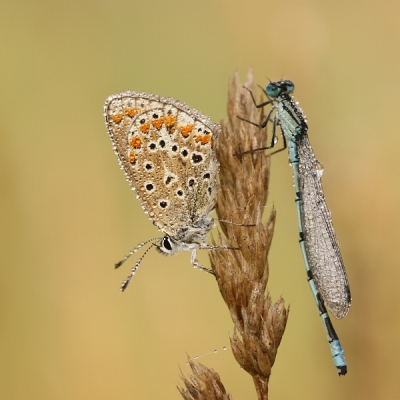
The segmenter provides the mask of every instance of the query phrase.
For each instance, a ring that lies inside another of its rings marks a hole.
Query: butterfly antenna
[[[130,251],[128,255],[125,256],[122,260],[115,264],[114,268],[116,269],[122,265],[126,260],[140,249],[146,244],[153,241],[162,239],[159,237],[155,237],[157,238],[153,238],[141,243],[136,247]]]
[[[135,265],[132,269],[130,274],[127,278],[122,284],[120,289],[122,292],[125,291],[125,290],[132,279],[141,262],[151,248],[157,244],[153,243],[149,246],[149,247],[144,253],[138,260]]]

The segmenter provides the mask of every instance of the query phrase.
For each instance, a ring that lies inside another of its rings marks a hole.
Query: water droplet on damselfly
[[[322,163],[317,160],[316,161],[316,167],[319,178],[320,177],[322,176],[324,171],[324,167]]]

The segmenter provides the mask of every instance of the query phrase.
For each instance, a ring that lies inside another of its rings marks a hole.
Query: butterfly
[[[197,249],[212,249],[217,247],[206,245],[207,234],[214,226],[214,219],[209,217],[210,212],[214,209],[217,191],[217,177],[219,165],[216,155],[216,143],[221,127],[202,114],[179,101],[151,94],[125,91],[108,97],[105,103],[104,112],[107,129],[120,164],[132,189],[136,191],[136,196],[139,200],[144,211],[153,223],[165,236],[154,238],[140,244],[115,265],[116,268],[147,243],[153,242],[132,269],[131,273],[123,283],[120,290],[124,291],[134,275],[142,259],[153,245],[162,255],[173,255],[180,251],[191,251],[191,262],[194,267],[214,273],[197,262]]]

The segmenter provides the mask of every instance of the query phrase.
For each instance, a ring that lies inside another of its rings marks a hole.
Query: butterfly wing
[[[215,144],[220,128],[206,117],[182,103],[169,98],[134,92],[124,92],[108,97],[105,106],[105,117],[108,130],[121,166],[131,186],[135,190],[143,208],[159,229],[169,235],[174,236],[184,228],[195,225],[198,220],[208,215],[214,205],[218,164],[215,153]]]

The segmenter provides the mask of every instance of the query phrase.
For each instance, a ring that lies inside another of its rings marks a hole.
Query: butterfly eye
[[[171,251],[172,251],[172,248],[171,243],[168,237],[167,236],[162,239],[162,241],[161,246],[165,248],[166,250]]]

